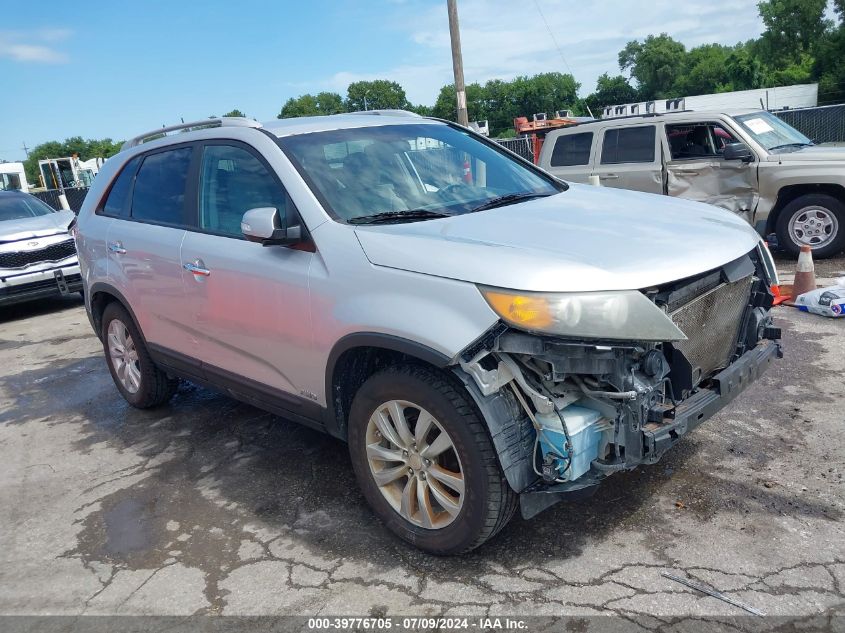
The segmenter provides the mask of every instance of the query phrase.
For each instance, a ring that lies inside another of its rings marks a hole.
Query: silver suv
[[[749,225],[733,214],[711,206],[650,195],[565,184],[475,133],[453,124],[392,111],[274,121],[264,126],[241,118],[188,124],[188,132],[162,137],[161,129],[132,140],[102,168],[80,212],[77,233],[89,318],[101,341],[116,387],[129,403],[142,408],[165,404],[175,393],[178,379],[194,381],[345,440],[364,496],[384,523],[403,539],[433,553],[459,553],[476,547],[502,529],[519,505],[526,518],[563,499],[590,493],[610,473],[656,462],[678,440],[746,388],[779,353],[779,335],[769,316],[775,272],[768,250]]]
[[[590,176],[597,176],[603,186],[669,195],[710,203],[733,211],[755,226],[761,235],[776,234],[779,246],[796,255],[802,246],[810,246],[815,257],[831,257],[845,249],[845,147],[815,146],[811,140],[768,111],[748,111],[739,112],[686,112],[604,119],[551,132],[546,139],[538,161],[542,168],[558,177],[586,183]],[[645,213],[642,222],[649,222]]]

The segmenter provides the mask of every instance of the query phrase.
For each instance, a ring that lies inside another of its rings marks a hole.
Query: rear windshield
[[[47,215],[56,211],[35,197],[16,195],[12,196],[0,195],[0,221],[16,220]]]

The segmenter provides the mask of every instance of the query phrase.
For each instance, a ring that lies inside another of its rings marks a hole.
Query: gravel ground
[[[618,614],[628,619],[626,630],[654,628],[668,623],[682,631],[686,618],[707,617],[713,622],[744,614],[738,608],[663,578],[664,570],[704,582],[769,614],[810,618],[845,613],[845,454],[845,324],[781,307],[774,313],[784,332],[785,358],[730,406],[694,432],[656,465],[612,476],[591,500],[555,506],[529,522],[517,517],[496,539],[466,557],[430,558],[393,538],[372,517],[356,487],[344,444],[207,390],[185,383],[168,408],[144,412],[132,409],[117,395],[79,299],[67,298],[1,309],[0,317],[0,614],[156,614],[563,615]],[[845,276],[845,258],[816,263],[820,278]],[[763,618],[752,626],[758,631],[777,621]],[[778,259],[785,274],[795,262]]]

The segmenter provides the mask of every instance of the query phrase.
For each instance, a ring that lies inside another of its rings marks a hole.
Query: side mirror
[[[244,215],[241,222],[241,230],[247,240],[260,243],[264,246],[277,245],[289,245],[302,241],[302,229],[299,224],[288,227],[286,217],[282,216],[275,207],[263,207],[248,210]]]
[[[723,153],[723,158],[726,160],[739,160],[746,163],[753,162],[755,157],[750,148],[745,143],[739,142],[726,144]]]

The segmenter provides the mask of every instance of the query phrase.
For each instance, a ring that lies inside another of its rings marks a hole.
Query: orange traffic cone
[[[809,292],[817,288],[814,272],[814,267],[811,249],[809,246],[802,246],[797,262],[796,271],[793,284],[792,297],[794,301],[800,295]]]

